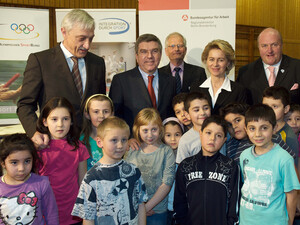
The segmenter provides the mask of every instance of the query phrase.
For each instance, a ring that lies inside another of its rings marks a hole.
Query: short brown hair
[[[115,116],[111,116],[103,120],[99,125],[97,129],[97,137],[100,137],[102,140],[105,136],[107,131],[108,131],[115,128],[123,129],[128,133],[128,139],[130,135],[130,131],[129,127],[126,122],[122,119]]]
[[[133,129],[133,135],[136,140],[138,140],[138,142],[142,143],[142,141],[140,135],[140,127],[144,125],[148,125],[149,123],[153,123],[159,126],[160,135],[159,139],[163,139],[162,138],[164,134],[164,130],[161,118],[157,110],[153,108],[144,108],[138,113],[134,120]]]
[[[228,60],[229,64],[226,69],[226,73],[229,73],[232,68],[234,67],[235,63],[235,54],[234,50],[231,45],[227,41],[218,39],[212,41],[207,44],[202,54],[202,55],[201,59],[204,64],[206,64],[208,58],[209,52],[213,49],[219,49],[224,53],[227,60]]]

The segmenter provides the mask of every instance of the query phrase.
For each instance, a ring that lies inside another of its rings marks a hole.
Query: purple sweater
[[[15,224],[22,221],[22,224],[43,225],[46,223],[48,225],[57,225],[59,224],[57,207],[54,195],[48,179],[48,177],[40,176],[32,173],[30,178],[22,184],[16,185],[9,185],[3,182],[1,176],[0,183],[0,224]]]

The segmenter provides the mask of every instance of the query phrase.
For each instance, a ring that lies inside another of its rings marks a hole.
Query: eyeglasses
[[[171,48],[171,49],[175,49],[177,47],[179,49],[181,49],[185,47],[183,44],[178,44],[176,45],[175,44],[167,46]]]

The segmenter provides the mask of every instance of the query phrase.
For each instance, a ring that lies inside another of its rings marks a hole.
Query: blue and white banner
[[[92,42],[135,42],[136,38],[136,9],[83,9],[86,11],[94,18],[96,24],[95,31],[95,36]],[[61,22],[63,18],[71,9],[56,9],[57,42],[63,41],[63,38],[60,30],[61,28]]]

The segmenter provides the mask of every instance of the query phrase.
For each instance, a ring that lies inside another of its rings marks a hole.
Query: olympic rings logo
[[[10,27],[10,28],[18,34],[21,34],[23,32],[24,34],[28,34],[32,31],[34,30],[34,26],[32,24],[28,24],[27,26],[24,24],[17,25],[16,23],[12,23]]]

